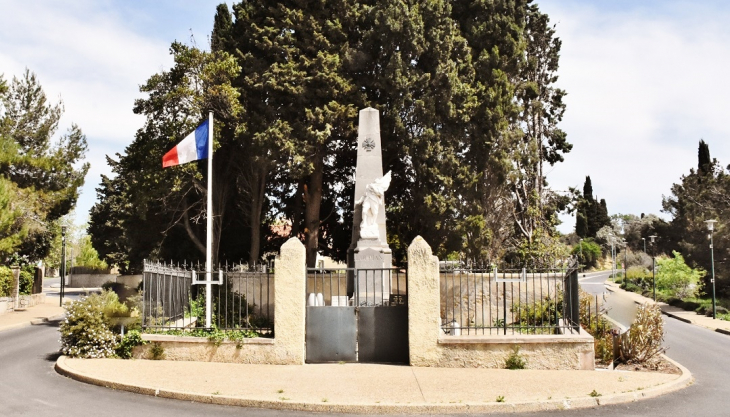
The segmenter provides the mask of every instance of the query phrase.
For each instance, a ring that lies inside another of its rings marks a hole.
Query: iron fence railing
[[[518,334],[550,334],[580,331],[577,271],[574,267],[555,268],[535,270],[515,269],[501,270],[492,267],[467,269],[450,268],[440,270],[441,302],[440,308],[442,329],[445,334],[451,335]]]
[[[142,325],[144,329],[173,330],[205,327],[206,296],[205,271],[198,265],[177,265],[145,261],[143,274]],[[212,280],[218,282],[211,285],[212,315],[212,326],[220,330],[252,330],[263,336],[273,335],[274,327],[274,277],[273,270],[265,265],[260,265],[250,268],[245,265],[226,265],[215,269]]]
[[[306,290],[307,306],[338,306],[371,307],[407,305],[407,276],[406,271],[394,268],[359,269],[351,268],[308,268]]]

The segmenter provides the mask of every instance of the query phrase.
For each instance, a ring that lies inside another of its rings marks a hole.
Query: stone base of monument
[[[391,294],[391,279],[392,257],[391,250],[387,247],[378,247],[366,246],[368,243],[372,245],[379,243],[377,239],[373,239],[372,242],[366,242],[370,239],[358,241],[358,247],[354,249],[352,254],[353,260],[353,265],[355,269],[353,279],[354,286],[353,291],[356,306],[374,306],[387,305]],[[360,247],[363,241],[365,247]]]

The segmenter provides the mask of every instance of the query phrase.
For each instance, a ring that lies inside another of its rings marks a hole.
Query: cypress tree
[[[712,163],[710,155],[709,146],[703,141],[705,140],[700,140],[698,150],[698,171],[701,175],[705,175],[711,172],[712,168]]]

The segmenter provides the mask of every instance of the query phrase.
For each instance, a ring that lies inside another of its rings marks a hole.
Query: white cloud
[[[0,73],[4,73],[6,79],[21,75],[26,67],[36,73],[49,98],[55,101],[60,97],[64,103],[66,111],[62,119],[59,133],[63,133],[72,123],[78,124],[87,137],[90,150],[86,160],[92,164],[76,211],[78,221],[84,221],[96,197],[95,189],[102,174],[111,173],[103,155],[122,151],[132,140],[136,131],[143,123],[143,117],[132,114],[134,99],[142,97],[138,87],[151,75],[173,64],[168,49],[171,40],[158,40],[135,32],[115,8],[114,2],[100,2],[78,0],[61,2],[47,1],[34,1],[31,6],[25,1],[4,2],[0,20]]]
[[[563,40],[559,85],[568,92],[566,117],[562,126],[574,148],[563,163],[553,169],[548,178],[554,188],[581,187],[586,174],[591,176],[595,194],[606,199],[610,213],[660,213],[662,195],[669,194],[671,185],[696,164],[698,142],[702,137],[709,143],[712,156],[726,164],[730,162],[730,127],[725,121],[730,102],[730,83],[724,74],[730,65],[730,28],[723,24],[728,20],[728,12],[672,2],[659,12],[641,9],[617,11],[601,10],[591,6],[567,6],[554,2],[543,2],[540,7],[558,24],[557,34]],[[564,232],[573,231],[574,219],[565,219],[566,223],[559,228]]]

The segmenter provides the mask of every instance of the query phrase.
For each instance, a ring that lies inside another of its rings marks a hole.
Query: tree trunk
[[[320,209],[322,197],[322,189],[324,162],[322,156],[317,153],[314,163],[314,170],[310,175],[306,190],[306,205],[304,214],[305,218],[305,236],[306,258],[307,267],[315,268],[318,248],[318,239],[320,223]]]
[[[265,194],[265,188],[268,171],[268,167],[266,163],[258,165],[252,179],[251,201],[251,209],[249,215],[251,231],[250,236],[250,249],[248,262],[249,266],[255,265],[260,256],[261,238],[261,219]]]

